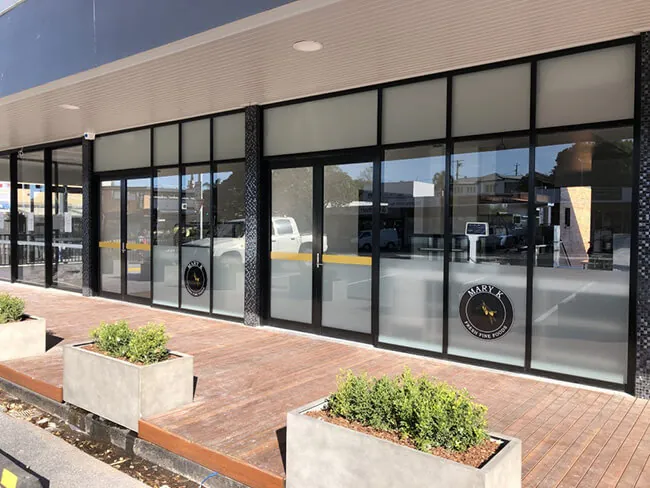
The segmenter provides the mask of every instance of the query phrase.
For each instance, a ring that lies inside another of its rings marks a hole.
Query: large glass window
[[[379,341],[422,349],[442,351],[443,294],[444,204],[445,172],[445,145],[436,145],[386,151],[382,167],[381,226],[379,243],[381,253],[380,270]],[[372,233],[368,231],[361,236],[359,243],[363,250],[371,251]]]
[[[44,172],[44,151],[23,153],[18,159],[18,276],[18,280],[27,283],[45,285],[45,226],[44,211],[45,195]]]
[[[83,182],[82,173],[82,150],[80,145],[68,148],[60,149],[52,151],[52,254],[53,258],[52,277],[52,285],[81,291],[82,283],[82,186]]]
[[[178,246],[180,229],[179,224],[179,173],[177,168],[160,169],[155,172],[153,181],[154,225],[153,248],[153,303],[168,306],[177,307],[179,294],[178,263],[179,250]]]
[[[243,317],[244,303],[244,259],[245,245],[244,198],[245,168],[244,163],[221,163],[215,165],[213,176],[213,194],[216,201],[214,216],[214,235],[213,244],[214,248],[213,259],[214,273],[213,292],[213,313]]]
[[[532,368],[623,384],[626,380],[629,307],[629,290],[632,217],[633,155],[632,128],[550,134],[538,136],[536,155],[536,229],[535,271],[533,277],[533,309]]]
[[[452,237],[449,284],[449,354],[523,366],[525,357],[526,286],[528,191],[528,163],[529,159],[528,138],[507,138],[496,140],[463,142],[455,144],[451,167],[452,191],[451,197]]]
[[[11,280],[11,198],[10,161],[9,157],[0,157],[0,279]]]
[[[181,306],[186,309],[206,312],[210,312],[210,270],[211,266],[210,251],[210,218],[211,186],[209,165],[184,167],[182,177],[181,210],[181,271],[182,285]]]

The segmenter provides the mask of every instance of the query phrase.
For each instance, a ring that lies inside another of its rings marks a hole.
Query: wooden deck
[[[343,367],[375,374],[398,373],[407,365],[416,373],[423,372],[467,389],[489,408],[489,429],[522,438],[524,449],[524,487],[650,487],[650,409],[647,402],[625,395],[543,381],[384,351],[267,329],[257,329],[186,315],[50,290],[0,283],[0,292],[8,291],[28,299],[27,312],[45,317],[54,342],[63,339],[43,356],[0,363],[0,376],[61,401],[62,369],[61,344],[86,339],[89,330],[100,322],[124,318],[134,326],[153,321],[164,321],[172,337],[171,348],[195,355],[195,374],[198,378],[194,404],[141,422],[141,436],[168,449],[254,487],[281,487],[284,473],[285,412],[329,393],[335,385],[335,376]]]

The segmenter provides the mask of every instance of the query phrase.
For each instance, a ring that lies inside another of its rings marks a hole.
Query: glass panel
[[[153,130],[154,143],[153,164],[159,166],[173,164],[177,164],[179,157],[179,127],[177,123],[172,125],[168,125],[156,127]]]
[[[210,174],[210,169],[208,165],[185,167],[182,179],[182,220],[183,224],[181,238],[182,245],[181,256],[182,291],[181,306],[186,309],[206,312],[210,312],[210,297],[209,292],[211,284],[209,282],[211,261],[210,256],[210,191],[211,187]]]
[[[632,223],[633,152],[632,127],[618,129],[539,135],[536,153],[536,198],[537,218],[535,271],[533,277],[533,313],[532,368],[540,369],[623,384],[626,380],[628,339],[630,259]]]
[[[11,195],[10,172],[10,161],[9,157],[0,157],[0,279],[11,280]]]
[[[213,156],[215,160],[220,160],[242,158],[245,156],[245,117],[243,112],[231,115],[218,117],[213,118]]]
[[[442,348],[443,295],[444,203],[445,164],[445,145],[438,145],[386,151],[385,160],[382,164],[380,292],[379,311],[379,340],[388,343],[440,352]],[[367,250],[371,249],[371,233],[367,232],[361,238],[360,245]]]
[[[372,229],[372,196],[373,162],[351,164],[329,165],[324,167],[323,243],[323,259],[322,278],[323,282],[322,317],[322,326],[365,333],[371,333],[371,271],[372,265],[371,252],[367,248],[368,239],[364,235]]]
[[[155,230],[153,242],[153,303],[174,307],[178,307],[179,285],[178,250],[179,228],[179,174],[178,169],[161,169],[156,171],[153,182],[154,200]]]
[[[452,160],[452,245],[450,261],[449,328],[449,354],[523,366],[525,353],[527,234],[528,167],[529,153],[527,138],[506,140],[475,141],[456,144]]]
[[[126,212],[127,232],[126,241],[127,273],[126,294],[142,298],[151,298],[151,182],[150,178],[126,179],[126,189],[127,193]]]
[[[264,149],[265,155],[289,154],[325,150],[366,146],[377,144],[377,90],[365,92],[270,108],[264,111]]]
[[[524,64],[483,71],[453,77],[453,100],[452,113],[453,135],[458,136],[501,132],[528,129],[530,124],[529,116],[530,110],[530,64]]]
[[[99,238],[100,264],[100,288],[102,292],[121,293],[121,184],[120,180],[101,181],[100,206],[100,234]]]
[[[203,162],[210,160],[210,119],[203,119],[189,122],[182,123],[182,163]]]
[[[312,324],[312,287],[313,197],[313,168],[302,168],[272,169],[271,236],[271,296],[270,315],[275,318]],[[285,231],[288,225],[289,232]],[[282,233],[277,232],[283,229]]]
[[[433,80],[383,89],[382,109],[383,113],[382,136],[384,144],[423,140],[430,139],[444,138],[446,133],[446,102],[447,78]]]
[[[143,129],[113,135],[97,137],[94,147],[94,169],[96,172],[135,168],[150,167],[151,159],[151,152],[150,129]]]
[[[52,249],[53,255],[52,282],[53,286],[60,286],[80,290],[82,286],[82,204],[83,200],[82,191],[82,149],[80,145],[68,148],[52,151]]]
[[[539,61],[538,69],[537,127],[556,126],[624,119],[634,117],[635,49],[634,44]]]
[[[44,152],[36,152],[26,153],[18,159],[18,280],[23,282],[41,285],[45,285],[45,267],[44,250],[45,240],[44,207],[45,192],[44,177]]]
[[[244,263],[245,241],[244,229],[245,205],[244,199],[245,169],[244,163],[216,164],[213,179],[214,197],[216,201],[215,210],[214,239],[214,255],[213,312],[221,314],[243,317],[244,311]]]

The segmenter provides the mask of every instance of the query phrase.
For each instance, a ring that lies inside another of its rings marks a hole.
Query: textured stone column
[[[93,189],[93,141],[83,139],[82,144],[82,195],[83,199],[82,210],[82,290],[83,296],[92,296],[98,293],[98,244],[97,240],[98,204],[98,196]]]
[[[261,106],[248,106],[245,112],[245,241],[245,278],[244,301],[244,324],[252,326],[260,325],[261,305],[262,300],[261,287],[261,187],[262,177],[261,173],[262,153],[261,139],[262,113]]]
[[[636,313],[637,332],[636,341],[636,366],[635,395],[642,398],[650,398],[650,32],[641,34],[641,54],[640,118],[639,147],[640,151],[639,172],[638,246],[637,292]]]

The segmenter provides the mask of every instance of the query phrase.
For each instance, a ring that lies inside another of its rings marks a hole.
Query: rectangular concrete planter
[[[25,315],[22,321],[0,324],[0,361],[39,355],[45,353],[46,349],[46,319]]]
[[[521,488],[521,440],[497,434],[490,434],[494,439],[501,440],[506,443],[489,462],[479,469],[442,458],[385,440],[304,415],[307,412],[323,409],[327,399],[322,399],[288,413],[287,419],[286,488],[357,488],[363,486],[378,488],[406,487],[413,488]]]
[[[64,346],[63,353],[64,368],[63,395],[64,401],[88,411],[137,432],[139,419],[148,417],[165,412],[192,402],[193,396],[193,356],[171,351],[169,352],[176,357],[158,363],[140,366],[82,348],[93,341]]]

